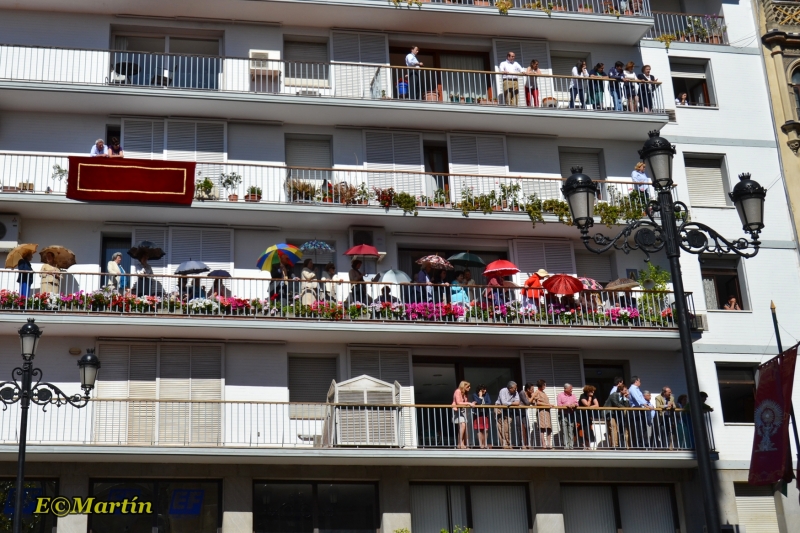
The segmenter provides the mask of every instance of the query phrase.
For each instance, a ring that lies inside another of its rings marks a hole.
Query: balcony
[[[561,219],[566,222],[564,215],[567,206],[561,193],[564,178],[527,176],[459,174],[391,171],[374,169],[306,168],[269,165],[203,162],[196,165],[196,199],[194,205],[212,205],[224,208],[238,206],[254,209],[282,209],[284,205],[299,208],[306,212],[311,208],[327,213],[354,212],[371,213],[375,215],[413,213],[435,216],[503,215],[520,221],[529,220],[538,222],[558,220],[556,213],[561,212]],[[14,202],[16,210],[21,208],[17,201],[56,199],[65,195],[69,161],[63,154],[27,154],[0,152],[0,201]],[[644,216],[647,199],[657,197],[654,188],[648,184],[646,193],[636,190],[632,181],[604,180],[599,183],[597,218],[599,223],[614,224]],[[219,189],[220,178],[233,175],[240,177],[242,182],[227,191]],[[226,198],[226,194],[237,197],[235,202]]]
[[[399,128],[475,129],[474,115],[503,117],[503,121],[483,121],[480,128],[490,131],[511,131],[582,137],[637,139],[668,121],[660,82],[619,82],[604,78],[589,79],[566,76],[518,76],[506,80],[498,72],[443,69],[422,69],[355,63],[304,63],[240,58],[9,46],[0,46],[0,87],[7,105],[43,111],[90,110],[96,113],[119,114],[119,95],[125,95],[125,114],[188,116],[225,116],[231,119],[278,121],[320,125],[320,106],[325,106],[325,120],[333,124],[380,126],[390,123]],[[615,99],[614,94],[641,94],[639,108],[627,108],[627,98]],[[44,101],[37,91],[58,91],[59,98]],[[536,93],[526,98],[526,83],[537,87]],[[198,108],[197,100],[208,100],[209,108]],[[519,93],[514,101],[510,96],[512,90]],[[353,106],[364,110],[353,114]]]
[[[156,448],[149,455],[229,455],[268,458],[272,450],[278,456],[292,456],[291,451],[301,452],[296,458],[303,460],[342,456],[369,460],[399,458],[460,457],[452,452],[459,440],[453,407],[392,403],[368,405],[357,403],[303,403],[236,401],[181,401],[142,399],[93,399],[85,409],[31,409],[28,430],[29,453],[40,446],[49,454],[113,454],[142,453],[142,448]],[[512,407],[467,407],[456,413],[467,422],[466,447],[471,458],[480,460],[481,454],[488,460],[513,452],[513,457],[525,456],[525,460],[558,460],[569,457],[579,461],[644,459],[670,461],[692,461],[694,446],[688,412],[681,410],[655,412],[652,425],[646,422],[647,412],[639,409],[607,408],[580,408],[570,414],[565,408]],[[0,447],[16,444],[19,421],[19,406],[13,405],[0,421]],[[543,442],[537,425],[548,418],[553,430],[550,442]],[[508,440],[500,434],[498,419],[509,425]],[[479,437],[473,421],[486,428]],[[479,448],[480,441],[485,439],[488,449]]]
[[[144,276],[124,275],[127,291],[122,294],[106,286],[107,276],[100,273],[65,272],[48,289],[54,292],[40,292],[42,273],[32,273],[28,297],[16,291],[18,270],[0,270],[0,309],[12,320],[19,320],[13,314],[24,313],[118,317],[134,321],[141,317],[176,319],[212,318],[236,321],[293,321],[443,325],[461,327],[476,325],[529,328],[676,330],[673,293],[654,291],[583,291],[574,295],[556,295],[542,289],[540,294],[526,295],[524,289],[506,281],[504,286],[456,285],[428,285],[413,283],[351,282],[326,279],[318,281],[240,277],[222,278],[164,275]],[[692,296],[686,296],[691,314],[694,310]]]
[[[679,42],[712,44],[717,45],[729,45],[724,17],[718,15],[653,12],[655,24],[646,35],[644,39],[658,40],[666,43]]]

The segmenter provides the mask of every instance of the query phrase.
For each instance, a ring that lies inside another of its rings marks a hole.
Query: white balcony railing
[[[674,42],[684,42],[714,44],[720,44],[725,45],[729,44],[724,17],[719,15],[654,12],[654,25],[645,36],[644,39],[667,40]]]
[[[266,448],[349,448],[452,449],[458,445],[460,416],[468,428],[462,444],[477,449],[482,443],[491,448],[532,449],[550,447],[582,453],[597,451],[645,451],[666,453],[693,450],[694,446],[689,413],[682,410],[656,410],[613,408],[579,408],[575,410],[553,407],[463,407],[401,404],[379,405],[261,402],[251,401],[185,401],[142,399],[93,399],[84,410],[50,407],[46,411],[31,408],[27,441],[29,445],[131,446]],[[13,404],[0,419],[0,443],[16,444],[20,410]],[[545,441],[539,427],[552,426],[552,435]]]
[[[529,10],[553,13],[574,13],[604,15],[644,17],[650,16],[649,0],[528,0],[512,0],[511,10]],[[431,3],[452,6],[457,10],[459,6],[482,7],[494,10],[498,9],[494,0],[420,0],[420,4]],[[399,5],[414,5],[414,1],[398,0]],[[393,1],[391,0],[375,0],[379,1]]]
[[[124,275],[119,284],[127,289],[120,292],[106,286],[111,280],[102,273],[63,272],[55,279],[46,272],[22,273],[16,270],[0,270],[0,313],[26,312],[61,313],[102,316],[223,317],[234,319],[296,319],[320,321],[375,321],[396,323],[425,322],[453,324],[485,324],[548,327],[558,326],[575,327],[642,329],[676,329],[673,293],[653,291],[583,291],[570,295],[556,295],[542,289],[530,292],[509,282],[502,286],[423,284],[256,278],[213,278],[193,276],[158,275],[150,276]],[[687,296],[690,313],[694,310],[691,294]]]
[[[197,198],[207,201],[229,201],[225,196],[236,195],[239,202],[292,203],[305,205],[367,207],[372,206],[397,207],[402,204],[400,192],[411,197],[410,205],[404,204],[410,210],[431,209],[460,211],[465,214],[475,211],[518,213],[523,218],[529,205],[537,212],[548,213],[554,201],[566,207],[561,190],[564,179],[551,177],[435,173],[335,168],[331,169],[290,167],[273,165],[204,162],[196,164],[197,181],[207,180],[211,188],[209,194],[197,193]],[[68,157],[57,154],[33,154],[0,152],[0,184],[5,194],[65,194],[69,167]],[[656,199],[655,189],[649,184],[635,184],[629,180],[605,180],[599,182],[597,219],[604,222],[620,222],[643,217],[648,199]],[[222,176],[240,176],[242,182],[227,191],[221,191],[219,185]],[[601,219],[605,212],[611,218]]]
[[[550,75],[532,76],[503,76],[499,72],[420,68],[416,69],[375,64],[290,62],[259,59],[131,52],[28,47],[3,44],[0,48],[0,80],[65,84],[182,89],[328,98],[361,99],[385,101],[412,100],[451,105],[497,105],[507,107],[567,108],[596,113],[663,113],[665,108],[660,82],[635,81]]]

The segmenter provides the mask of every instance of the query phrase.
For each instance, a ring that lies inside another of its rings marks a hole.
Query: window
[[[735,499],[740,528],[744,528],[747,532],[779,532],[778,515],[776,508],[773,486],[755,486],[744,483],[734,483]]]
[[[288,360],[289,402],[315,402],[322,403],[326,401],[331,382],[337,379],[337,358],[332,356],[299,356],[289,355]]]
[[[716,367],[720,394],[723,418],[726,423],[754,423],[754,405],[756,384],[755,379],[756,365],[732,365],[717,363]]]
[[[717,106],[712,88],[710,72],[710,64],[709,60],[681,58],[677,59],[670,58],[670,67],[675,99],[679,101],[681,93],[686,93],[688,101],[690,106]]]
[[[672,487],[667,485],[580,485],[566,484],[561,486],[561,490],[564,513],[564,533],[582,533],[588,531],[599,533],[615,533],[619,531],[647,531],[653,533],[672,533],[680,529],[676,500]],[[644,500],[648,505],[641,505]]]
[[[509,533],[527,533],[531,525],[531,517],[528,503],[529,499],[526,486],[510,484],[497,485],[483,484],[420,484],[411,486],[411,509],[412,531],[426,532],[431,531],[455,531],[467,529],[479,531],[498,531],[498,524],[502,524],[502,531]]]
[[[35,515],[33,513],[36,507],[38,497],[48,497],[53,498],[58,496],[58,480],[38,480],[26,479],[23,494],[23,512],[22,531],[34,533],[48,533],[56,530],[56,516],[51,513]],[[16,492],[16,479],[0,479],[0,531],[11,531],[11,525],[13,521]]]
[[[601,154],[599,150],[592,151],[564,150],[559,149],[559,159],[561,174],[565,179],[572,175],[572,167],[582,167],[582,172],[596,181],[600,181],[605,179],[604,167],[601,158]]]
[[[727,174],[724,167],[724,159],[720,157],[700,157],[684,154],[687,184],[691,203],[693,207],[725,207],[729,206]]]
[[[196,55],[219,56],[219,38],[197,38],[175,37],[156,35],[136,35],[116,34],[114,40],[115,50],[137,52],[183,54]]]
[[[798,117],[800,118],[800,67],[794,69],[791,75],[791,84],[793,88],[793,93],[795,98],[796,112]]]
[[[284,56],[287,70],[285,84],[289,86],[296,85],[306,87],[313,87],[317,88],[328,87],[329,68],[328,64],[329,58],[327,41],[313,42],[286,39],[284,43]],[[310,80],[320,80],[314,84]]]
[[[97,501],[118,502],[137,497],[137,509],[139,503],[149,504],[151,512],[133,513],[121,513],[118,509],[115,513],[102,514],[92,513],[89,517],[89,530],[95,533],[114,533],[124,531],[168,531],[174,533],[216,533],[222,525],[221,490],[221,482],[193,480],[174,481],[164,480],[153,481],[145,480],[95,480],[90,483],[91,494]]]
[[[321,136],[298,136],[285,138],[286,165],[290,167],[301,167],[291,169],[292,177],[308,180],[330,180],[330,171],[320,170],[307,170],[311,169],[332,169],[332,151],[330,138]]]
[[[701,256],[701,272],[707,310],[728,310],[733,311],[737,309],[725,309],[725,305],[734,297],[740,310],[747,310],[749,306],[742,285],[744,278],[743,272],[739,272],[742,267],[741,258],[722,258]]]
[[[374,533],[379,527],[377,486],[373,483],[255,482],[254,486],[253,507],[254,532],[259,533],[275,532],[288,533],[333,533],[346,531],[350,533]]]

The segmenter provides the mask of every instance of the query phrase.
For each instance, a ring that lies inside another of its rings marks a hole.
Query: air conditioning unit
[[[707,314],[703,313],[697,313],[693,318],[690,314],[690,322],[692,329],[699,331],[709,331],[708,319]]]
[[[328,428],[322,433],[333,436],[333,446],[398,446],[398,423],[399,407],[394,407],[399,399],[399,383],[392,384],[367,375],[362,375],[339,383],[333,381],[328,393],[327,402],[334,405],[333,416],[328,423],[333,424],[333,428]]]
[[[350,247],[364,244],[373,246],[378,250],[379,254],[377,261],[381,262],[386,255],[386,233],[384,228],[380,227],[349,227],[349,237]]]
[[[249,50],[250,66],[250,75],[253,80],[266,77],[271,78],[276,78],[280,76],[280,52],[273,50]]]
[[[7,252],[11,250],[19,244],[21,220],[21,216],[13,214],[0,214],[0,252]]]

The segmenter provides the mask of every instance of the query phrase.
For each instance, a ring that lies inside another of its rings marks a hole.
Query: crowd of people
[[[639,376],[632,376],[628,384],[620,376],[614,379],[615,383],[603,405],[599,404],[596,387],[587,384],[583,387],[580,395],[576,395],[573,385],[565,382],[554,403],[546,391],[547,385],[545,380],[525,384],[520,391],[516,382],[511,381],[498,392],[497,398],[493,403],[485,385],[480,385],[473,393],[470,382],[462,381],[454,392],[452,404],[453,440],[457,448],[489,448],[497,446],[503,448],[582,449],[605,448],[653,450],[692,449],[693,443],[691,421],[688,411],[688,397],[685,393],[675,398],[669,385],[662,387],[660,394],[653,396],[651,392],[642,388]],[[706,404],[707,394],[701,392],[704,413],[714,410]]]

